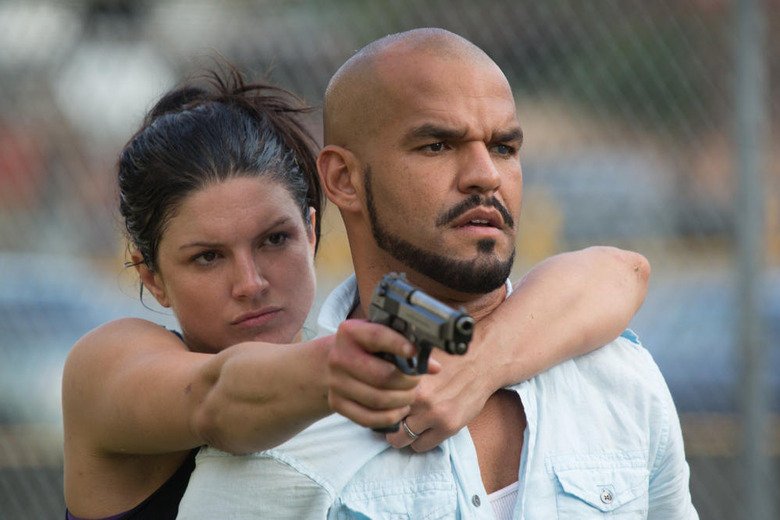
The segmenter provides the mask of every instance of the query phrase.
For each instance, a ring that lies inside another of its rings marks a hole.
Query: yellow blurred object
[[[557,202],[547,189],[537,185],[533,190],[529,189],[524,193],[522,211],[519,226],[517,249],[518,260],[523,264],[534,265],[547,258],[559,252],[563,222],[563,214]]]

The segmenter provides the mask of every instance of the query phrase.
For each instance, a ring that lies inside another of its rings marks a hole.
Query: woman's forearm
[[[529,378],[565,360],[591,351],[613,340],[625,330],[643,302],[646,294],[650,272],[649,262],[641,254],[612,247],[598,246],[551,257],[535,267],[517,284],[511,296],[490,315],[479,323],[475,332],[475,340],[490,346],[489,355],[496,358],[489,362],[497,389]],[[486,355],[488,349],[481,349]]]
[[[200,397],[192,415],[192,428],[195,436],[212,446],[233,453],[249,453],[274,447],[287,440],[315,421],[329,414],[327,378],[327,359],[333,337],[327,337],[292,345],[283,345],[248,343],[234,346],[216,355],[204,366],[192,388]]]

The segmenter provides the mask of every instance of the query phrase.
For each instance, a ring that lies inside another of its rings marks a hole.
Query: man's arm
[[[657,365],[650,359],[654,369],[655,383],[659,389],[659,407],[663,419],[659,421],[657,441],[651,442],[651,446],[657,446],[649,478],[649,507],[647,519],[652,520],[698,520],[699,516],[693,505],[690,492],[690,469],[686,459],[680,420],[669,389]]]
[[[669,423],[668,436],[651,472],[649,486],[649,503],[648,520],[666,520],[670,519],[689,520],[698,520],[698,515],[692,503],[689,485],[690,475],[689,467],[685,457],[682,435],[678,417],[669,396]]]
[[[436,446],[468,424],[479,412],[488,398],[499,389],[525,380],[567,359],[592,351],[618,337],[629,324],[645,298],[650,270],[648,261],[640,254],[611,247],[591,247],[580,251],[557,255],[542,262],[533,269],[518,283],[510,297],[493,313],[478,323],[469,351],[463,356],[450,356],[434,353],[442,368],[441,373],[433,377],[423,377],[417,399],[406,419],[407,425],[420,436],[414,442],[403,430],[388,435],[388,439],[395,448],[410,445],[417,451],[426,451]]]

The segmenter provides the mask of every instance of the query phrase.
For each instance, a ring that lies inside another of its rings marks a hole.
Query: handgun
[[[417,347],[417,356],[408,359],[387,353],[381,356],[394,364],[406,374],[425,374],[428,370],[428,360],[433,347],[439,348],[450,354],[461,355],[465,354],[473,334],[475,322],[471,316],[462,309],[456,310],[440,302],[409,283],[404,273],[391,273],[385,275],[373,292],[368,314],[370,322],[387,325],[403,335]]]
[[[439,348],[450,354],[461,355],[466,353],[473,334],[475,323],[473,318],[464,310],[456,310],[440,302],[409,283],[404,273],[392,273],[384,275],[373,292],[368,313],[370,321],[388,326],[405,336],[417,349],[417,355],[411,359],[388,353],[378,353],[377,355],[393,363],[405,374],[424,374],[428,372],[428,362],[433,347]],[[388,427],[374,430],[385,433],[398,431],[399,423]]]

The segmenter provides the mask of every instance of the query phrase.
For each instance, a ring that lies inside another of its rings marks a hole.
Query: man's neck
[[[495,310],[503,302],[507,295],[507,290],[505,284],[491,292],[483,294],[474,294],[455,291],[416,273],[408,272],[407,276],[411,284],[420,288],[423,292],[447,305],[457,309],[463,307],[477,322]],[[374,289],[386,272],[373,273],[369,272],[362,276],[356,273],[358,292],[358,301],[349,314],[349,318],[366,318],[369,305]],[[401,270],[396,272],[407,272]]]

